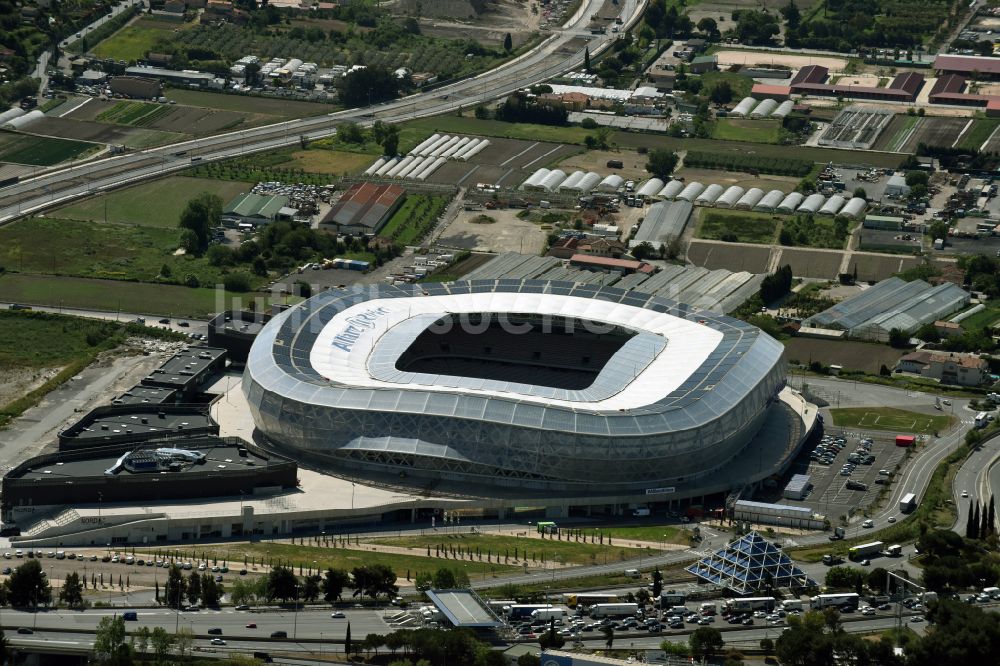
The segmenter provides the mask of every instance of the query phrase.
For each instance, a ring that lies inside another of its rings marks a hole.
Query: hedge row
[[[742,153],[732,153],[710,152],[693,150],[688,152],[684,160],[684,166],[730,171],[739,171],[794,176],[804,176],[812,170],[813,163],[806,160],[784,157],[774,157]]]

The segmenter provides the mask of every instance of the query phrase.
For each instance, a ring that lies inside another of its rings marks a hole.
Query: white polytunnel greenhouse
[[[778,102],[772,99],[765,99],[756,106],[750,114],[750,118],[765,118],[771,115],[771,113],[778,107]]]
[[[665,199],[672,200],[684,189],[684,182],[677,180],[672,180],[665,185],[663,189],[659,192],[658,196]]]
[[[675,198],[691,202],[705,189],[705,186],[698,182],[694,181],[686,185],[682,191]]]
[[[590,193],[602,180],[600,174],[593,172],[588,172],[576,185],[577,190],[582,193]]]
[[[840,214],[857,219],[863,214],[867,206],[867,203],[864,198],[858,197],[853,197],[847,202],[841,210]]]
[[[636,196],[645,197],[651,197],[657,195],[664,186],[664,182],[660,179],[655,177],[650,179],[641,185],[636,192]]]
[[[602,180],[597,187],[597,189],[603,192],[612,193],[617,192],[619,188],[624,185],[624,179],[620,176],[616,174],[611,174]]]
[[[723,192],[725,188],[721,185],[717,184],[709,184],[706,188],[695,200],[695,203],[706,205],[712,205]]]
[[[748,210],[752,209],[764,196],[764,190],[754,187],[747,190],[743,195],[736,203],[734,207],[736,208]]]
[[[804,199],[804,195],[798,192],[790,192],[775,209],[779,212],[788,213],[794,212],[799,205]]]
[[[435,133],[417,145],[414,149],[410,151],[410,154],[419,154],[421,150],[431,145],[441,137],[441,134]]]
[[[754,210],[766,212],[771,212],[775,210],[777,206],[781,203],[785,196],[784,192],[776,189],[770,191],[754,206]]]
[[[398,158],[393,158],[381,166],[375,173],[376,176],[379,177],[385,176],[389,171],[391,169],[399,162]]]
[[[560,184],[558,189],[561,191],[575,190],[575,187],[580,180],[585,176],[585,172],[581,170],[577,170],[572,173]]]
[[[744,188],[732,184],[715,202],[716,207],[730,208],[742,197],[745,192]]]
[[[549,192],[555,192],[560,184],[567,178],[566,173],[559,169],[554,169],[544,178],[540,184],[542,188]]]
[[[758,104],[757,100],[752,97],[745,97],[729,114],[744,117]]]
[[[785,100],[771,113],[771,117],[778,118],[784,118],[792,112],[795,103],[791,100]]]
[[[540,168],[535,172],[521,185],[521,189],[536,189],[540,187],[542,181],[550,172],[550,170],[546,168]]]
[[[381,157],[365,170],[364,175],[372,175],[382,166],[387,162],[386,158]]]
[[[824,195],[816,193],[810,195],[800,204],[796,210],[798,212],[813,213],[817,213],[824,203],[826,199]]]
[[[820,214],[829,215],[835,215],[839,212],[846,202],[846,199],[840,195],[832,195],[821,208],[819,212]]]

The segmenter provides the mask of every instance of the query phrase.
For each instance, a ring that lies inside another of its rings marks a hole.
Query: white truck
[[[804,610],[804,605],[802,599],[790,599],[782,601],[782,609],[787,612],[790,611],[800,611]]]
[[[651,515],[651,510],[647,507],[638,507],[633,510],[633,517],[647,517]]]
[[[530,616],[533,621],[547,621],[557,619],[561,620],[567,617],[568,613],[566,608],[558,608],[538,609],[532,612]]]
[[[611,603],[607,604],[596,604],[591,607],[589,615],[593,618],[634,616],[638,613],[639,607],[637,603]]]

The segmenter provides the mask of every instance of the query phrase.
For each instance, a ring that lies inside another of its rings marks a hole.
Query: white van
[[[637,569],[627,569],[623,572],[625,576],[631,578],[641,578],[641,572]]]

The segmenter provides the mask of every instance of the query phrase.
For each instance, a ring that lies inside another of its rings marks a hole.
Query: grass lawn
[[[750,95],[754,82],[751,78],[733,72],[719,71],[713,71],[702,74],[701,78],[703,85],[703,90],[709,91],[722,81],[728,82],[732,91],[734,101]]]
[[[11,302],[74,308],[90,309],[205,319],[211,314],[228,309],[240,309],[259,294],[240,294],[207,288],[190,288],[182,286],[45,275],[7,273],[0,276],[0,300]],[[265,307],[272,302],[293,303],[301,299],[290,297],[278,299],[265,298]]]
[[[436,196],[417,194],[410,194],[398,210],[393,215],[379,233],[381,237],[393,239],[397,243],[404,245],[415,243],[432,229],[437,220],[448,204],[449,198],[442,196]]]
[[[946,415],[928,415],[890,407],[860,407],[858,408],[842,408],[830,410],[834,425],[844,427],[912,433],[929,433],[935,431],[942,431],[948,428],[954,420],[954,416]]]
[[[715,124],[712,131],[712,138],[722,140],[733,140],[760,143],[777,143],[779,137],[780,121],[774,120],[751,120],[732,118],[721,118]]]
[[[530,538],[521,538],[514,536],[468,534],[459,534],[395,537],[371,540],[377,543],[395,546],[422,549],[429,548],[433,555],[439,545],[442,550],[451,548],[476,550],[484,554],[491,552],[494,556],[502,554],[514,564],[515,548],[521,565],[527,558],[531,565],[541,565],[544,557],[544,562],[557,561],[564,564],[590,565],[603,562],[606,556],[609,561],[637,558],[643,551],[639,549],[596,543]]]
[[[350,152],[338,150],[311,149],[309,150],[298,150],[291,153],[289,161],[276,165],[285,168],[296,168],[312,173],[325,173],[343,175],[357,174],[363,171],[375,161],[369,154]]]
[[[91,51],[100,58],[110,58],[128,62],[145,58],[147,52],[155,49],[155,43],[159,37],[170,37],[177,28],[184,29],[196,26],[197,22],[185,24],[144,16],[124,27],[92,47]]]
[[[782,245],[789,246],[828,248],[833,249],[843,249],[850,235],[850,223],[837,225],[833,217],[800,215],[783,219],[779,240]]]
[[[962,320],[962,325],[965,330],[975,330],[990,326],[1000,320],[1000,303],[993,301],[988,301],[985,305],[984,309]]]
[[[81,157],[89,153],[98,151],[101,146],[93,143],[57,138],[18,134],[6,132],[0,132],[0,162],[9,162],[28,165],[45,166],[51,166],[67,160]]]
[[[0,265],[15,267],[19,272],[156,283],[185,281],[188,274],[196,276],[200,284],[210,287],[222,283],[228,269],[211,265],[206,258],[175,254],[180,238],[180,229],[52,218],[26,218],[0,229]],[[231,270],[242,270],[249,275],[251,288],[259,287],[267,278],[251,275],[248,266],[238,266]],[[168,280],[159,278],[164,266],[169,267]]]
[[[726,212],[701,209],[700,213],[701,219],[695,233],[698,238],[762,244],[769,244],[774,242],[778,225],[778,221],[769,214],[748,212]]]
[[[217,194],[226,202],[240,193],[249,191],[253,184],[237,181],[227,181],[179,176],[170,177],[148,182],[70,204],[51,213],[53,217],[75,220],[104,221],[106,212],[108,222],[171,229],[176,229],[181,213],[189,201],[202,192]]]
[[[613,527],[604,527],[594,530],[615,539],[633,539],[645,542],[689,545],[691,532],[673,525],[643,525],[639,526]]]
[[[305,568],[313,566],[313,561],[321,569],[331,568],[348,570],[359,566],[381,564],[388,566],[396,573],[398,578],[404,578],[409,570],[412,579],[419,572],[433,572],[440,568],[448,568],[459,571],[465,571],[469,577],[489,575],[493,573],[510,573],[519,567],[484,561],[461,560],[356,550],[342,548],[306,546],[283,543],[257,543],[249,544],[245,542],[196,548],[197,554],[205,553],[208,559],[228,560],[231,566],[251,557],[278,562],[286,562],[297,568],[300,564]]]
[[[972,126],[966,131],[957,147],[965,149],[972,149],[979,150],[989,138],[1000,124],[1000,118],[978,118],[973,121]]]
[[[272,98],[210,92],[189,89],[169,88],[163,94],[179,104],[205,108],[247,113],[255,113],[296,118],[330,113],[338,109],[336,105],[296,100],[287,100]]]
[[[553,126],[524,123],[509,123],[493,120],[485,120],[464,116],[446,115],[415,120],[404,123],[402,127],[421,130],[428,136],[435,132],[503,137],[533,141],[545,141],[576,144],[583,144],[590,131],[577,126]],[[406,147],[401,138],[400,148],[403,152]]]

